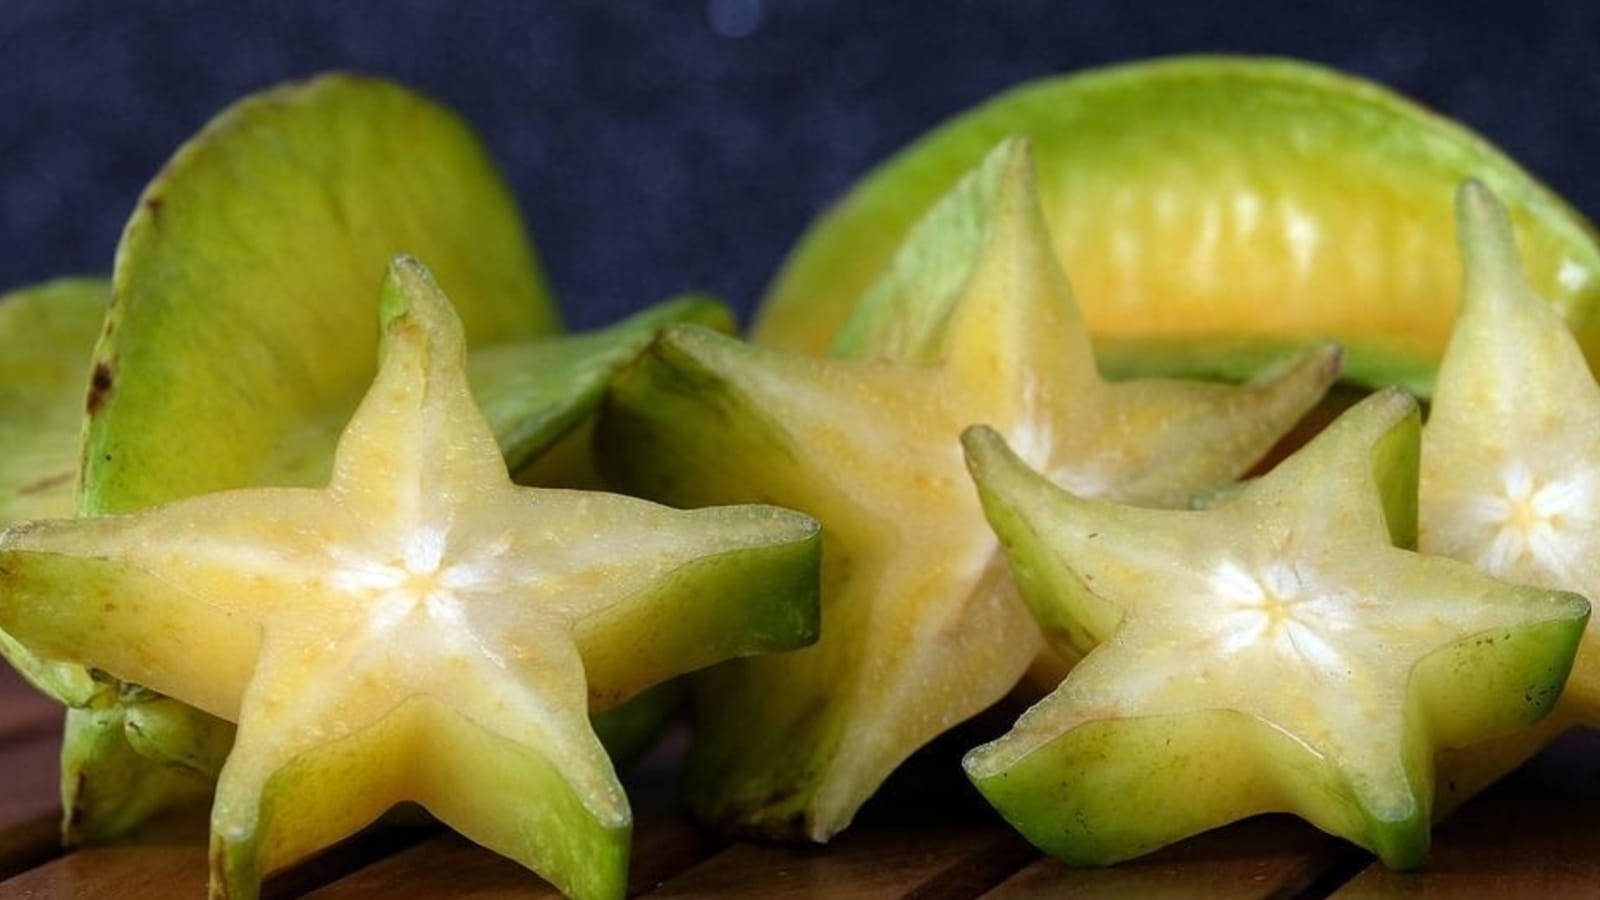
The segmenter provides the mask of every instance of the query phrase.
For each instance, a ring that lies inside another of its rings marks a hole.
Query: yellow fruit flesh
[[[328,489],[264,488],[201,496],[130,516],[47,521],[17,527],[0,541],[0,623],[48,658],[81,661],[241,724],[238,738],[223,770],[213,811],[214,893],[253,897],[262,874],[348,834],[396,802],[414,800],[580,897],[620,897],[625,877],[628,806],[587,713],[711,659],[801,645],[815,637],[816,525],[798,514],[758,507],[685,513],[614,495],[516,488],[467,384],[460,322],[421,266],[401,259],[385,292],[387,329],[380,375],[341,440]],[[650,648],[660,634],[683,632],[692,654],[635,653],[632,667],[608,661],[622,647]],[[742,608],[775,614],[761,631],[731,612]]]

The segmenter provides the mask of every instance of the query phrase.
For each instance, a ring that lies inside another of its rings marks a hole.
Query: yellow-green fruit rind
[[[475,398],[495,434],[510,469],[514,472],[531,462],[596,411],[614,372],[640,354],[659,331],[670,324],[691,323],[730,333],[736,327],[731,312],[720,302],[704,295],[685,295],[650,307],[604,329],[588,333],[490,344],[473,348],[468,357],[467,372]]]
[[[127,742],[134,751],[155,762],[181,770],[207,782],[216,778],[232,746],[234,731],[230,724],[197,728],[194,724],[197,711],[183,703],[150,691],[124,686],[120,704],[123,714],[123,726]]]
[[[110,288],[106,281],[94,279],[60,279],[0,296],[0,449],[0,528],[29,519],[67,515],[72,512],[84,398],[89,381],[91,355],[105,315]]]
[[[69,515],[73,508],[84,398],[89,379],[90,358],[103,321],[110,288],[105,280],[68,278],[52,281],[0,296],[0,529],[27,519]],[[98,688],[81,667],[41,661],[8,635],[0,632],[0,653],[31,683],[44,692],[69,702],[86,703]]]
[[[682,708],[685,692],[680,682],[675,680],[661,683],[608,710],[591,716],[591,725],[617,769],[626,769],[642,757],[677,717]]]
[[[919,216],[1001,139],[1018,135],[1032,141],[1044,214],[1101,352],[1101,366],[1114,374],[1200,374],[1241,376],[1309,339],[1334,338],[1346,346],[1346,378],[1369,384],[1397,382],[1425,390],[1442,352],[1457,304],[1460,282],[1452,235],[1451,197],[1457,183],[1471,176],[1488,183],[1512,209],[1531,279],[1578,333],[1592,362],[1600,355],[1600,250],[1582,218],[1483,138],[1374,84],[1296,61],[1194,56],[1126,65],[1024,85],[950,121],[871,173],[808,231],[774,282],[754,330],[757,342],[814,353],[824,351]]]
[[[403,88],[372,78],[332,75],[255,94],[227,109],[181,149],[145,191],[119,245],[113,280],[113,308],[96,353],[96,381],[85,438],[81,514],[123,512],[185,496],[249,485],[291,483],[296,474],[279,456],[296,451],[290,428],[351,413],[377,362],[373,301],[389,258],[401,251],[424,257],[454,299],[473,344],[515,340],[553,331],[559,326],[511,195],[477,139],[454,114]],[[178,434],[190,451],[172,453]]]
[[[209,797],[210,782],[151,759],[135,751],[125,735],[126,721],[123,709],[109,692],[103,701],[89,707],[68,707],[66,717],[66,735],[61,754],[61,794],[66,815],[62,824],[62,839],[68,846],[112,840],[133,831],[157,813],[178,806],[199,805]]]

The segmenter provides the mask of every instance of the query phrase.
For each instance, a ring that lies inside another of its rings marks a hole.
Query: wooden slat
[[[1254,900],[1301,896],[1327,875],[1349,861],[1359,851],[1289,816],[1262,816],[1195,837],[1151,855],[1108,868],[1073,869],[1051,859],[1039,860],[983,896],[987,900],[1027,900],[1068,896],[1096,900],[1141,900],[1145,898],[1193,898],[1197,900]]]
[[[39,900],[156,900],[178,896],[204,896],[208,878],[207,835],[204,811],[169,818],[150,827],[136,839],[116,844],[81,848],[0,883],[0,897],[22,896]],[[375,827],[268,879],[263,888],[263,897],[296,897],[417,842],[428,832],[410,827]]]
[[[645,895],[651,898],[731,896],[760,896],[764,898],[866,898],[903,897],[921,900],[968,900],[999,883],[1037,858],[1038,853],[1000,819],[962,776],[959,761],[966,748],[1005,728],[1013,711],[1003,710],[948,734],[910,759],[863,809],[854,825],[826,846],[739,843]]]
[[[972,897],[1033,859],[1035,855],[1021,838],[1004,829],[935,827],[913,831],[852,829],[826,847],[785,846],[744,843],[736,845],[647,895],[651,898],[725,896],[760,896],[766,898],[801,898],[824,897],[843,899],[894,897]]]
[[[1569,734],[1523,768],[1471,802],[1436,828],[1432,852],[1426,865],[1419,873],[1394,873],[1375,863],[1332,895],[1340,900],[1398,897],[1473,898],[1548,900],[1555,898],[1600,896],[1600,734],[1586,732]]]
[[[0,748],[0,878],[5,878],[49,860],[60,852],[59,771],[59,736],[52,733],[12,740]]]
[[[44,862],[59,854],[59,738],[63,707],[34,690],[6,666],[0,664],[0,880]]]
[[[63,707],[31,687],[7,666],[0,662],[0,747],[13,742],[23,737],[58,732],[64,716]]]

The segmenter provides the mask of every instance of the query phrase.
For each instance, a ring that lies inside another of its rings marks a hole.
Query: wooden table
[[[1600,734],[1573,734],[1437,828],[1430,866],[1419,874],[1397,875],[1374,864],[1368,854],[1285,816],[1260,817],[1185,842],[1142,860],[1109,869],[1071,870],[1040,855],[1004,826],[965,782],[955,765],[961,751],[994,731],[998,723],[987,720],[943,739],[908,764],[863,811],[856,825],[825,849],[721,842],[675,814],[670,773],[686,739],[676,734],[627,777],[637,816],[632,894],[657,898],[753,896],[768,898],[1005,898],[1365,898],[1400,896],[1507,899],[1600,896]],[[133,843],[63,853],[56,843],[59,708],[28,690],[7,672],[0,686],[0,898],[163,898],[204,896],[206,863],[203,820],[176,821]],[[555,897],[555,892],[525,870],[437,828],[374,828],[270,879],[265,897],[310,895],[318,898]]]

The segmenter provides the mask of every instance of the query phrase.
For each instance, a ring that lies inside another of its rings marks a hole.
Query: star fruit
[[[1600,596],[1600,390],[1576,338],[1553,308],[1532,289],[1524,274],[1510,216],[1486,186],[1470,181],[1459,190],[1458,213],[1465,289],[1461,312],[1442,365],[1422,444],[1420,547],[1427,552],[1454,557],[1507,580]],[[1574,669],[1555,712],[1537,731],[1454,754],[1440,789],[1459,801],[1506,772],[1572,725],[1600,726],[1600,637],[1592,623],[1581,641]]]
[[[1403,549],[1415,540],[1419,415],[1412,397],[1391,387],[1360,402],[1294,455],[1223,504],[1205,511],[1144,509],[1073,495],[1027,465],[991,429],[975,428],[963,437],[974,479],[1027,603],[1045,622],[1067,621],[1075,649],[1089,651],[1055,692],[1027,711],[1008,734],[967,754],[963,767],[979,790],[1030,842],[1073,865],[1106,865],[1146,853],[1186,836],[1254,814],[1284,810],[1371,850],[1393,868],[1419,866],[1429,848],[1434,753],[1529,726],[1553,707],[1590,611],[1580,595],[1500,582],[1463,563]]]
[[[76,387],[50,393],[25,371],[0,370],[0,390],[13,390],[41,415],[27,414],[28,443],[6,445],[0,465],[28,465],[48,439],[52,480],[82,467],[75,509],[82,514],[122,513],[205,492],[266,485],[311,486],[326,483],[337,438],[375,372],[378,344],[371,324],[382,272],[392,255],[403,250],[428,259],[457,303],[471,347],[468,375],[510,465],[538,482],[587,483],[582,430],[615,368],[636,354],[665,322],[694,321],[729,329],[732,320],[721,306],[694,297],[658,306],[592,335],[557,336],[557,314],[509,189],[472,131],[452,112],[402,87],[376,79],[337,73],[269,89],[228,107],[177,152],[142,194],[118,248],[109,310],[49,351],[76,370]],[[63,754],[64,829],[69,842],[115,837],[173,802],[207,791],[232,740],[232,726],[138,686],[121,684],[73,664],[43,665],[12,644],[7,658],[70,708]]]
[[[1303,62],[1241,57],[1199,56],[1137,62],[1040,80],[1011,89],[949,120],[873,170],[814,223],[798,243],[767,293],[753,333],[757,343],[820,354],[828,346],[917,219],[999,140],[1017,134],[1033,141],[1041,202],[1056,255],[1072,278],[1104,369],[1116,373],[1245,377],[1287,350],[1330,337],[1346,348],[1345,379],[1376,387],[1398,383],[1426,393],[1461,295],[1450,208],[1454,187],[1465,177],[1481,177],[1505,198],[1519,226],[1533,282],[1575,329],[1591,361],[1600,359],[1600,243],[1583,217],[1483,137],[1376,84]]]
[[[378,376],[341,438],[328,487],[247,489],[195,497],[130,515],[42,521],[15,527],[0,538],[0,624],[46,659],[74,658],[239,723],[238,737],[221,773],[212,813],[213,896],[255,897],[262,874],[353,833],[396,802],[413,799],[465,835],[538,871],[574,897],[622,897],[626,881],[629,809],[609,759],[589,725],[588,711],[615,705],[662,679],[732,656],[801,646],[817,636],[817,524],[802,515],[766,506],[683,512],[611,494],[516,487],[467,383],[462,324],[421,265],[402,257],[392,265],[382,296],[383,352]]]
[[[61,279],[0,296],[0,448],[0,528],[30,518],[69,515],[72,511],[88,352],[100,330],[110,289],[105,282],[93,279]]]
[[[959,433],[973,421],[996,421],[1062,484],[1138,503],[1181,505],[1199,487],[1240,475],[1322,395],[1337,371],[1337,349],[1316,347],[1275,378],[1245,387],[1151,379],[1113,383],[1100,378],[1072,293],[1051,252],[1025,142],[1002,143],[915,230],[856,327],[857,359],[823,359],[757,347],[691,326],[675,326],[614,383],[596,433],[602,467],[638,494],[685,507],[760,500],[803,510],[824,522],[823,601],[827,626],[816,648],[716,668],[698,680],[696,740],[687,764],[687,797],[696,815],[733,830],[823,841],[847,826],[857,809],[909,753],[992,703],[1012,688],[1042,645],[1017,596],[960,462]]]

